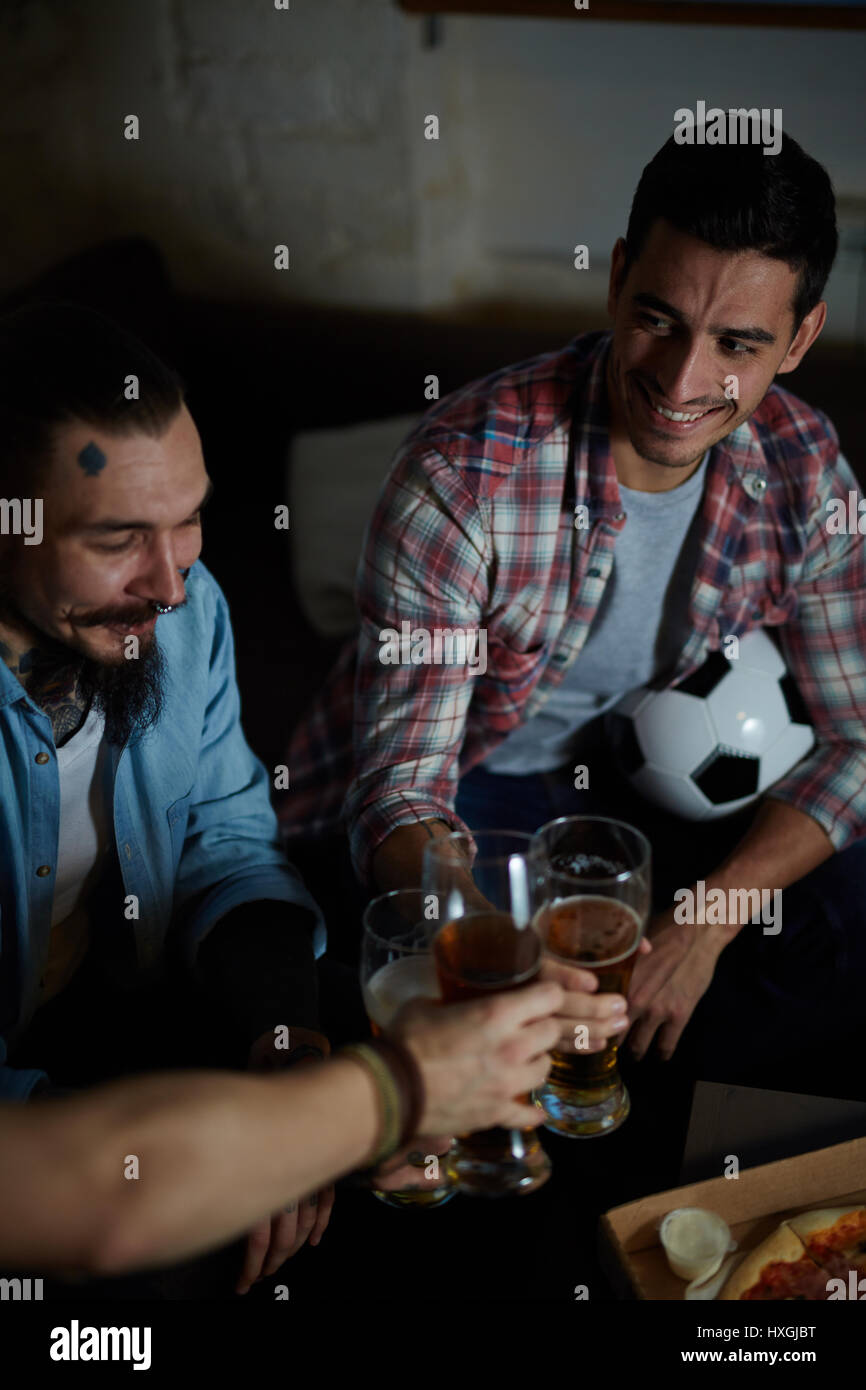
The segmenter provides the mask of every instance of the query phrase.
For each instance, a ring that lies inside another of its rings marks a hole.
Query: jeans
[[[674,1056],[698,1078],[736,1084],[757,1085],[866,1099],[864,984],[866,980],[866,838],[860,838],[784,889],[781,896],[781,932],[766,935],[761,921],[744,925],[720,955],[711,985],[697,1005]],[[533,832],[545,822],[563,815],[604,815],[630,823],[647,835],[653,851],[653,911],[673,906],[673,892],[708,876],[741,839],[755,815],[757,803],[730,817],[707,822],[690,822],[651,805],[611,768],[602,787],[575,790],[570,766],[553,772],[511,777],[475,768],[460,781],[455,809],[471,829],[510,829]]]

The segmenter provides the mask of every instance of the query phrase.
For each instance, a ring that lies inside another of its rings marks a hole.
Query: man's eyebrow
[[[80,527],[81,531],[93,534],[130,530],[154,530],[153,522],[138,520],[126,520],[107,518],[98,522],[90,523]],[[199,505],[190,513],[190,517],[197,515],[206,505],[213,493],[214,489],[213,481],[209,479],[205,492]]]
[[[710,332],[716,337],[730,337],[745,341],[773,345],[777,338],[767,330],[753,325],[736,327],[715,324],[710,326]],[[683,314],[665,301],[651,293],[636,293],[632,298],[633,303],[655,310],[679,323],[684,323],[685,319]]]

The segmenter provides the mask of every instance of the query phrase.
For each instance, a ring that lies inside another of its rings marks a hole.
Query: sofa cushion
[[[417,413],[338,428],[300,432],[294,437],[289,450],[287,495],[290,507],[290,531],[293,577],[296,593],[305,617],[319,634],[333,637],[347,635],[358,627],[353,587],[365,529],[396,451],[421,416]]]

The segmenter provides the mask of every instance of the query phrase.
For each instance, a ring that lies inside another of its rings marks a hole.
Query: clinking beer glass
[[[416,889],[398,889],[374,898],[364,912],[360,973],[363,998],[373,1035],[387,1034],[393,1019],[405,1003],[414,998],[440,999],[440,991],[432,954],[432,939],[439,925],[438,919],[429,917],[429,899]],[[401,1189],[373,1188],[374,1195],[385,1204],[398,1207],[440,1207],[456,1195],[458,1189],[451,1149],[444,1154],[409,1156],[405,1165],[417,1169],[415,1181]],[[432,1156],[437,1158],[435,1168],[429,1163]],[[417,1143],[423,1147],[423,1137]]]
[[[548,869],[548,896],[535,921],[548,958],[592,972],[598,978],[598,992],[627,995],[639,947],[649,919],[652,899],[650,844],[639,831],[624,823],[601,817],[563,817],[544,825],[533,838],[533,852],[540,854]],[[572,1137],[591,1137],[611,1132],[622,1124],[631,1110],[629,1097],[618,1070],[618,1041],[611,1037],[603,1051],[591,1052],[581,1045],[585,1037],[577,1032],[574,1051],[553,1053],[553,1067],[546,1083],[534,1092],[534,1100],[545,1110],[547,1129]]]
[[[424,850],[422,877],[424,890],[437,900],[440,926],[432,948],[444,1003],[473,1000],[526,987],[539,978],[543,948],[532,921],[545,899],[545,871],[540,856],[529,855],[530,837],[519,832],[456,833],[433,840]],[[545,1183],[553,1170],[535,1129],[493,1128],[459,1138],[455,1161],[461,1191],[473,1195],[496,1196],[531,1193]]]

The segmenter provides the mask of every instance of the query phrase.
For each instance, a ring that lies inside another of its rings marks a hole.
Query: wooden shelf
[[[794,4],[740,3],[708,3],[704,0],[621,0],[591,0],[587,10],[575,10],[573,0],[396,0],[408,14],[469,14],[508,17],[572,19],[579,21],[595,19],[706,25],[761,26],[792,28],[866,29],[866,6]]]

